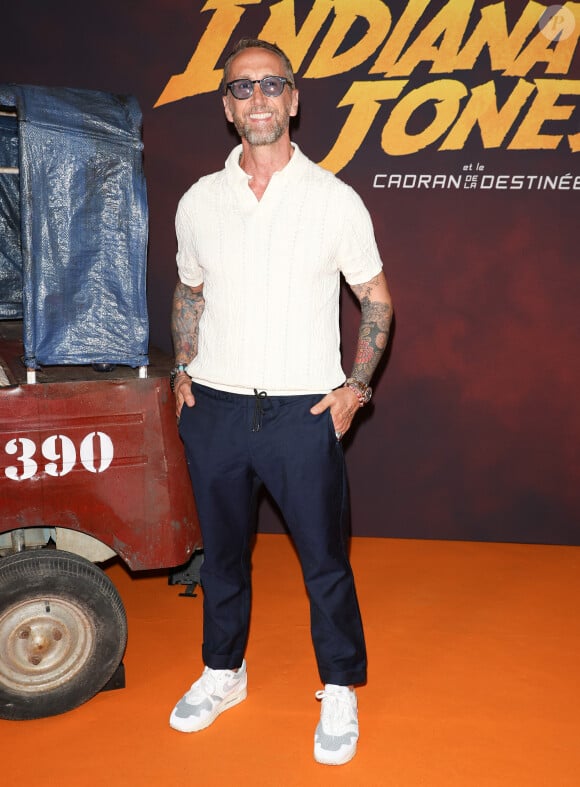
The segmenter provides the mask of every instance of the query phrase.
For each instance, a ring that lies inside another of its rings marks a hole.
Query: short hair
[[[244,38],[239,40],[227,57],[224,65],[223,74],[220,86],[221,92],[225,95],[227,92],[228,73],[232,62],[237,55],[246,49],[253,48],[258,48],[267,50],[278,56],[282,61],[286,77],[291,88],[295,87],[294,75],[291,63],[288,57],[277,45],[261,39]]]

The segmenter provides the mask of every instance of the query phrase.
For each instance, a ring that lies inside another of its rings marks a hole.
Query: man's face
[[[236,100],[229,90],[223,98],[225,113],[228,120],[234,124],[241,138],[246,139],[249,144],[255,146],[273,144],[288,131],[290,117],[297,115],[298,105],[298,91],[286,86],[280,96],[273,98],[264,96],[259,84],[255,84],[252,96],[245,100]],[[228,75],[228,81],[244,78],[253,79],[261,79],[266,76],[285,76],[283,63],[276,54],[260,48],[250,48],[240,52],[231,63]]]

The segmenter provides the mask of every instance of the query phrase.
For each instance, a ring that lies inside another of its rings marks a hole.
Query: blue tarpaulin
[[[17,120],[15,116],[0,114],[0,315],[0,319],[18,319],[22,317],[22,257],[20,241],[20,218],[18,160],[18,133]]]
[[[0,254],[0,288],[19,265],[16,252],[21,250],[25,363],[32,369],[45,365],[104,363],[138,366],[148,364],[148,322],[146,302],[146,273],[148,210],[142,159],[141,114],[136,98],[85,90],[0,84],[0,106],[16,108],[19,180],[19,207],[5,182],[9,176],[3,176],[0,185],[0,221],[6,222],[5,213],[20,221],[18,242],[12,236],[9,250]],[[4,149],[14,150],[14,128],[8,122],[3,137],[0,129],[0,155],[4,158]],[[0,318],[10,316],[8,307],[0,307]]]

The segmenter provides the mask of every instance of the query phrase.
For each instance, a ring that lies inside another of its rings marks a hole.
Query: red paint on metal
[[[64,527],[90,534],[111,547],[134,570],[162,568],[183,564],[202,542],[182,445],[177,430],[173,401],[168,382],[169,358],[150,366],[148,379],[139,379],[136,370],[123,368],[103,376],[86,366],[43,371],[39,376],[47,378],[31,386],[16,379],[16,385],[0,388],[0,533],[24,527]],[[16,362],[9,343],[0,344],[9,378],[18,375]],[[68,463],[62,461],[63,449],[68,450]]]

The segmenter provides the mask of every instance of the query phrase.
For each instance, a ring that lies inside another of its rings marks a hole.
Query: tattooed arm
[[[392,315],[392,303],[385,276],[383,272],[362,285],[353,285],[352,290],[361,305],[361,317],[356,354],[351,376],[368,385],[383,353],[387,345]],[[343,387],[329,393],[310,410],[314,414],[319,414],[330,407],[335,430],[343,435],[347,432],[359,407],[359,399],[351,388]]]
[[[174,292],[171,320],[171,326],[175,355],[176,364],[188,364],[197,354],[198,345],[199,323],[205,304],[203,293],[203,284],[196,287],[191,287],[179,281]],[[195,402],[191,389],[191,381],[188,375],[184,372],[178,374],[175,379],[174,390],[176,401],[176,411],[178,419],[184,402],[187,406],[193,406]]]
[[[351,376],[356,379],[368,385],[383,353],[387,345],[392,315],[392,303],[385,276],[382,272],[368,282],[360,285],[353,285],[351,289],[359,301],[361,308],[361,322],[359,332],[357,350]]]

